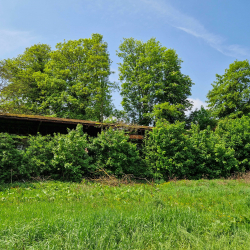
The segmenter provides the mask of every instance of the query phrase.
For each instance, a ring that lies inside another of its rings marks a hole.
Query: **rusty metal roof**
[[[0,113],[0,118],[9,119],[24,120],[31,121],[50,122],[56,123],[73,124],[80,124],[89,126],[100,127],[114,127],[126,129],[139,130],[150,130],[154,127],[146,126],[134,125],[130,125],[123,123],[109,124],[111,123],[103,123],[92,121],[87,120],[71,119],[53,117],[37,115],[16,114],[4,113]]]

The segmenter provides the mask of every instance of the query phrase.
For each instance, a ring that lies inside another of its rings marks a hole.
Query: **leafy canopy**
[[[37,86],[37,77],[36,73],[44,74],[46,65],[50,59],[50,55],[51,49],[49,45],[43,44],[38,44],[26,49],[24,53],[12,59],[7,59],[0,61],[0,76],[2,85],[0,89],[0,102],[1,106],[0,110],[5,112],[18,113],[40,113],[41,111],[39,107],[43,101],[44,95],[43,90]]]
[[[212,110],[205,109],[202,105],[199,110],[197,109],[191,112],[187,118],[186,123],[186,127],[190,129],[191,127],[191,123],[193,123],[200,126],[198,127],[202,130],[203,130],[207,128],[207,126],[210,126],[212,129],[215,128],[216,124],[217,124],[217,120],[212,116],[211,111]]]
[[[176,119],[180,120],[185,117],[184,111],[189,109],[192,104],[188,101],[187,97],[191,95],[191,87],[193,83],[189,77],[181,73],[181,61],[176,53],[173,49],[168,49],[160,44],[155,38],[152,38],[146,42],[139,41],[132,38],[124,39],[124,40],[119,47],[119,52],[116,53],[123,61],[119,65],[119,78],[123,82],[121,86],[121,94],[123,97],[122,105],[124,109],[128,114],[132,122],[144,125],[148,125],[153,122],[156,118],[150,115],[153,110],[155,105],[166,103],[168,103],[162,107],[166,112],[161,112],[161,118],[167,118],[172,124]],[[177,110],[177,114],[173,113],[173,109]],[[157,110],[162,106],[156,106]],[[170,108],[175,105],[175,108]],[[157,115],[160,113],[156,111]]]
[[[217,80],[212,84],[213,88],[207,95],[209,106],[212,110],[215,117],[221,118],[230,116],[233,117],[237,117],[241,116],[250,112],[250,67],[248,59],[243,61],[236,61],[229,65],[229,69],[226,69],[224,74],[220,75],[216,74]]]
[[[1,101],[1,110],[14,113],[28,113],[50,115],[61,117],[85,119],[97,120],[102,121],[104,116],[109,116],[113,108],[111,101],[111,89],[115,88],[115,84],[110,82],[108,78],[111,73],[110,66],[111,62],[107,49],[107,45],[100,34],[93,34],[91,38],[65,41],[56,45],[56,49],[52,51],[48,45],[44,44],[38,44],[26,49],[23,55],[18,56],[17,58],[4,60],[0,62],[1,78],[7,80],[8,84],[0,91]]]

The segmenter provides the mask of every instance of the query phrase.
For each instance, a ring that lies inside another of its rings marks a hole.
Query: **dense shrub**
[[[22,156],[22,151],[17,149],[17,143],[18,137],[16,136],[12,136],[6,133],[0,133],[0,183],[3,182],[9,182],[13,180],[18,180],[16,179],[21,178],[27,175],[27,174],[21,166]]]
[[[238,166],[238,162],[235,157],[235,151],[220,138],[220,136],[212,131],[209,126],[204,130],[200,130],[199,125],[193,125],[189,133],[189,144],[192,148],[194,162],[195,162],[194,166],[190,168],[190,177],[197,179],[204,177],[212,178],[225,177],[229,176],[231,173],[239,170]]]
[[[102,168],[106,170],[110,173],[115,175],[120,176],[124,174],[144,175],[144,171],[142,168],[141,160],[139,155],[139,151],[137,149],[137,145],[129,142],[129,137],[125,135],[124,130],[114,130],[111,128],[101,132],[97,137],[93,139],[92,143],[91,152],[94,156],[94,163],[99,169]]]
[[[85,176],[94,171],[94,165],[91,165],[91,158],[85,150],[85,149],[89,147],[89,143],[87,139],[87,135],[83,133],[81,125],[78,125],[76,129],[71,131],[66,135],[55,134],[54,136],[42,136],[38,134],[37,136],[30,136],[28,139],[28,147],[24,150],[18,150],[17,147],[18,141],[13,138],[17,137],[6,134],[0,134],[0,182],[9,182],[11,179],[11,175],[13,180],[28,179],[40,176],[50,177],[54,179],[70,180],[74,181],[79,180],[85,175]]]
[[[111,128],[103,131],[95,138],[89,138],[83,133],[82,126],[78,125],[76,130],[69,131],[67,135],[56,134],[52,136],[28,136],[28,145],[25,150],[18,150],[17,146],[23,138],[4,133],[0,134],[0,182],[8,182],[18,180],[25,180],[40,176],[49,177],[56,179],[76,181],[80,180],[84,177],[99,173],[102,169],[119,177],[125,174],[131,174],[142,177],[144,176],[157,179],[168,179],[174,177],[181,178],[198,179],[204,177],[213,178],[226,177],[235,172],[243,172],[250,169],[250,117],[243,116],[242,118],[220,120],[215,131],[211,130],[209,126],[201,131],[199,125],[193,125],[190,130],[186,130],[184,123],[178,122],[171,124],[164,120],[158,121],[155,128],[146,135],[142,152],[137,149],[137,145],[130,142],[128,137],[123,130],[115,130]]]
[[[95,166],[90,163],[92,158],[88,155],[87,148],[89,147],[89,143],[87,139],[87,134],[83,134],[82,125],[78,125],[76,129],[69,131],[67,135],[54,135],[53,142],[54,140],[54,147],[52,148],[53,158],[51,162],[52,166],[53,166],[52,175],[53,178],[68,180],[76,181],[81,179],[84,175],[88,175],[95,170]]]
[[[171,124],[166,121],[158,121],[155,128],[148,135],[148,137],[145,142],[145,149],[144,153],[145,157],[145,162],[154,177],[167,179],[171,177],[197,179],[204,177],[212,178],[225,177],[238,170],[238,162],[235,156],[235,151],[231,148],[215,133],[209,127],[201,132],[198,125],[193,125],[191,130],[187,131],[184,129],[185,124],[178,122]]]
[[[250,118],[247,116],[243,116],[243,117],[235,119],[228,119],[220,120],[216,129],[215,132],[224,142],[227,146],[235,150],[235,158],[238,160],[239,164],[239,170],[241,171],[250,170]]]
[[[28,141],[28,146],[24,152],[23,155],[22,165],[23,167],[29,175],[29,177],[46,176],[50,176],[53,169],[52,163],[53,155],[52,149],[54,148],[54,144],[55,144],[53,139],[54,138],[49,135],[45,136],[43,136],[39,134],[36,136],[29,136]]]
[[[169,124],[166,120],[162,120],[157,122],[156,126],[148,135],[145,141],[144,153],[145,157],[145,163],[148,167],[148,175],[151,175],[155,178],[162,178],[167,179],[174,176],[181,178],[189,175],[191,170],[195,165],[194,156],[190,144],[188,136],[186,135],[185,124],[184,122],[177,122],[174,124]]]

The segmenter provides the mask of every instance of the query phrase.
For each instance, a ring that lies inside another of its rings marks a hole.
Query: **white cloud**
[[[192,111],[194,111],[196,109],[200,109],[201,106],[204,106],[202,107],[207,108],[207,104],[199,99],[198,98],[194,99],[192,98],[188,98],[188,100],[192,102],[193,106]]]
[[[241,56],[249,56],[250,54],[249,49],[245,47],[235,44],[236,45],[223,46],[222,51],[223,54],[234,57]]]
[[[30,34],[30,32],[22,31],[4,30],[0,30],[0,57],[1,57],[5,54],[20,48],[22,47],[26,47],[30,46],[35,37]]]
[[[225,55],[233,57],[244,56],[250,56],[250,52],[249,49],[244,47],[240,45],[227,45],[224,38],[218,35],[214,34],[210,32],[196,19],[181,12],[173,7],[170,3],[166,1],[156,0],[139,0],[143,3],[149,6],[152,10],[157,11],[157,14],[162,16],[168,24],[189,34],[203,40],[207,43],[213,48]]]
[[[77,9],[86,8],[87,5],[90,10],[102,9],[106,12],[108,11],[107,17],[113,16],[114,13],[121,15],[119,16],[125,15],[127,16],[133,14],[139,15],[144,10],[151,12],[151,16],[161,17],[161,21],[165,22],[173,27],[189,34],[206,42],[207,44],[221,53],[228,56],[235,57],[243,57],[250,56],[250,49],[237,44],[232,44],[234,45],[227,44],[226,39],[219,35],[213,33],[209,31],[201,24],[199,20],[180,11],[172,6],[170,2],[174,0],[105,0],[107,1],[99,0],[85,0],[85,5],[81,5],[83,0],[72,0],[73,2],[78,3]]]

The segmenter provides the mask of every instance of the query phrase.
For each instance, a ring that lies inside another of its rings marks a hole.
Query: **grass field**
[[[98,183],[83,182],[79,183],[66,183],[53,181],[32,183],[18,183],[0,186],[0,249],[130,249],[244,249],[250,249],[250,182],[247,178],[239,180],[208,180],[190,181],[186,180],[153,185],[147,184],[136,184],[111,186]]]

